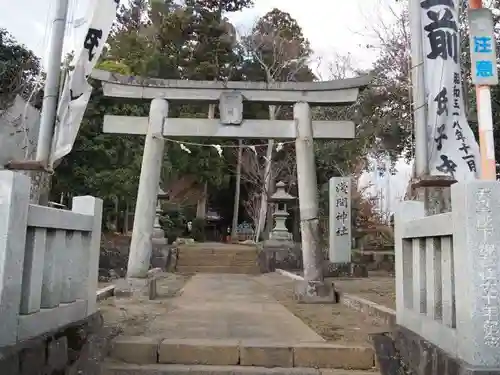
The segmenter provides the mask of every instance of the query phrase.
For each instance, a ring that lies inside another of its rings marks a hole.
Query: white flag
[[[475,179],[479,176],[480,168],[480,156],[479,147],[465,115],[460,65],[460,43],[458,9],[458,0],[420,0],[424,53],[424,65],[427,103],[428,107],[428,149],[429,167],[431,175],[446,175],[454,177],[458,181],[463,181]]]
[[[95,3],[90,23],[74,60],[75,64],[74,70],[70,73],[65,82],[63,91],[59,103],[57,113],[57,120],[53,140],[51,156],[51,164],[68,154],[71,151],[80,127],[92,90],[92,88],[87,80],[98,60],[101,54],[114,22],[119,4],[119,0],[100,0]]]

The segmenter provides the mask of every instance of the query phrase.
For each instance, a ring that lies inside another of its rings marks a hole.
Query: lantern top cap
[[[281,181],[276,184],[276,191],[270,198],[270,200],[275,201],[288,201],[295,200],[296,198],[285,191],[286,184],[282,181]]]
[[[167,199],[168,197],[168,195],[161,187],[160,185],[158,188],[157,195],[157,197],[160,199]]]

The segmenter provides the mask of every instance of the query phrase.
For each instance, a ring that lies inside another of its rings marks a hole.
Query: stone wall
[[[101,243],[101,251],[99,265],[99,277],[100,281],[105,282],[124,277],[126,273],[130,248],[131,236],[114,233],[103,233]],[[151,260],[151,268],[160,268],[167,271],[171,257],[171,249],[175,246],[171,245],[154,245]]]
[[[376,271],[380,270],[385,271],[391,273],[395,272],[395,256],[394,251],[363,251],[353,250],[352,259],[353,263],[360,264],[366,266],[368,271]]]
[[[117,333],[112,329],[103,328],[103,321],[100,313],[96,313],[85,320],[68,326],[55,332],[52,332],[8,348],[0,348],[0,374],[11,375],[75,375],[79,374],[92,375],[99,375],[101,361],[105,357],[110,339],[114,337]]]
[[[109,281],[116,278],[120,278],[125,276],[128,260],[131,238],[129,235],[124,235],[112,233],[103,233],[101,241],[101,251],[99,263],[99,275],[100,281]]]
[[[472,366],[457,358],[452,356],[433,344],[411,331],[397,324],[392,332],[372,334],[372,339],[381,375],[388,375],[496,375],[500,374],[500,369],[496,369]]]
[[[263,246],[259,253],[259,265],[262,272],[273,272],[277,269],[281,269],[289,271],[293,271],[302,270],[303,267],[301,247],[299,243],[294,246]]]

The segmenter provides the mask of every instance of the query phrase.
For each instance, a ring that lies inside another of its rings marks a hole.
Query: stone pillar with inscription
[[[351,262],[352,238],[351,211],[351,179],[348,177],[334,177],[329,180],[329,259],[331,263],[335,263],[346,264]]]
[[[351,197],[351,177],[334,177],[329,180],[329,243],[328,260],[325,264],[325,275],[330,277],[347,276],[366,277],[367,273],[366,268],[352,263],[352,221],[351,216],[352,212]]]
[[[500,374],[500,187],[500,183],[489,181],[474,181],[474,182],[454,184],[451,189],[453,208],[452,212],[454,232],[453,237],[454,269],[460,271],[455,278],[456,304],[456,325],[458,349],[458,357],[473,368],[481,368],[488,374]]]

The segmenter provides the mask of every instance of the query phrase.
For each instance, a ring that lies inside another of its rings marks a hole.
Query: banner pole
[[[411,49],[411,73],[413,100],[413,115],[415,138],[415,177],[419,178],[429,174],[428,144],[427,125],[427,108],[425,98],[424,54],[423,49],[422,31],[420,1],[418,0],[410,0],[410,5]]]
[[[496,172],[495,151],[493,133],[493,124],[491,102],[491,94],[490,87],[486,85],[476,85],[476,97],[478,120],[481,163],[481,171],[480,180],[496,180]],[[478,9],[482,8],[482,0],[469,0],[469,9]]]

